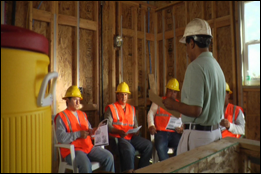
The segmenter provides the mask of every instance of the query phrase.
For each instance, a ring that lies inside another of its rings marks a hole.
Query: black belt
[[[210,126],[204,126],[197,124],[191,124],[191,131],[192,130],[198,130],[209,131],[218,129],[220,127],[219,124],[214,125]],[[184,129],[189,129],[190,125],[190,124],[184,124]]]

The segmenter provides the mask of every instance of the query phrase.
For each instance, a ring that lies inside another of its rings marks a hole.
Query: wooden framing
[[[115,95],[116,87],[116,52],[113,44],[111,44],[112,53],[111,56],[111,70],[110,77],[111,81],[110,90],[110,101],[112,102],[116,101],[116,93]],[[114,39],[116,27],[115,26],[116,17],[115,14],[115,10],[116,2],[114,1],[109,1],[110,4],[109,4],[112,11],[111,15],[113,15],[110,17],[110,21],[112,28],[112,35],[111,40],[113,41]]]
[[[178,4],[178,3],[182,3],[184,1],[176,1],[171,3],[156,9],[155,11],[158,12],[156,11],[160,11],[172,6]]]
[[[51,71],[55,71],[56,69],[54,65],[55,58],[53,57],[54,53],[55,50],[53,49],[54,45],[54,39],[52,38],[56,37],[56,45],[58,45],[58,25],[65,25],[77,27],[77,9],[75,12],[75,16],[71,16],[67,15],[59,14],[58,9],[58,1],[52,1],[51,4],[51,10],[50,12],[33,8],[33,4],[32,1],[29,1],[29,29],[32,30],[32,20],[36,20],[50,23],[50,33],[51,31],[50,38],[50,55],[51,65],[50,67]],[[80,18],[79,21],[79,28],[90,30],[94,31],[93,46],[94,44],[94,55],[95,59],[94,64],[94,78],[93,85],[94,83],[93,90],[94,90],[93,94],[94,94],[93,98],[94,104],[89,104],[87,105],[82,108],[87,110],[85,111],[92,111],[96,109],[97,111],[99,108],[99,90],[98,92],[99,86],[99,71],[98,73],[99,67],[99,44],[98,39],[99,41],[98,28],[98,1],[96,2],[95,0],[94,5],[94,21]],[[78,85],[77,79],[79,75],[79,73],[76,67],[73,73],[74,78],[73,79],[73,83]],[[56,35],[54,35],[54,31],[53,30],[55,24],[56,26]],[[56,23],[54,23],[54,15],[56,15]],[[76,35],[77,37],[78,33],[76,30]],[[77,62],[75,62],[76,64],[75,65],[77,66]],[[77,53],[75,55],[77,58]],[[77,4],[77,0],[75,3]]]
[[[229,1],[230,9],[230,21],[231,35],[231,39],[232,47],[231,45],[232,50],[231,48],[232,54],[232,71],[234,72],[233,75],[232,81],[233,85],[233,92],[234,90],[233,97],[233,104],[237,104],[237,96],[236,79],[236,62],[235,51],[236,53],[235,44],[235,29],[234,12],[234,3],[233,1]]]

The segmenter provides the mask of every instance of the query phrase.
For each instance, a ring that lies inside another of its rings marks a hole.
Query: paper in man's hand
[[[139,127],[132,129],[130,129],[125,133],[128,134],[139,132],[137,131],[143,126],[139,126]]]
[[[174,110],[170,110],[166,108],[162,102],[162,98],[157,95],[150,90],[149,91],[149,99],[160,107],[164,109],[166,111],[173,115],[175,117],[179,118],[180,116],[180,112],[178,112]]]

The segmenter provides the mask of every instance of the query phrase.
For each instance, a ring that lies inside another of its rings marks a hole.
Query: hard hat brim
[[[186,42],[186,37],[183,36],[179,41],[181,43],[185,44]]]
[[[67,96],[69,97],[64,97],[61,99],[66,100],[66,98],[70,97],[74,97],[72,96]],[[79,96],[80,100],[84,100],[82,99],[84,98],[80,97]]]
[[[117,91],[114,93],[126,93],[131,94],[131,92],[121,92]]]

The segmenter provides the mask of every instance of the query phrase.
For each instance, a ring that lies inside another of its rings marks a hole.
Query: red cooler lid
[[[6,25],[5,24],[1,25],[1,47],[4,47],[22,49],[27,50],[34,51],[46,54],[48,55],[49,53],[49,46],[47,38],[42,35],[27,29],[10,25]]]

